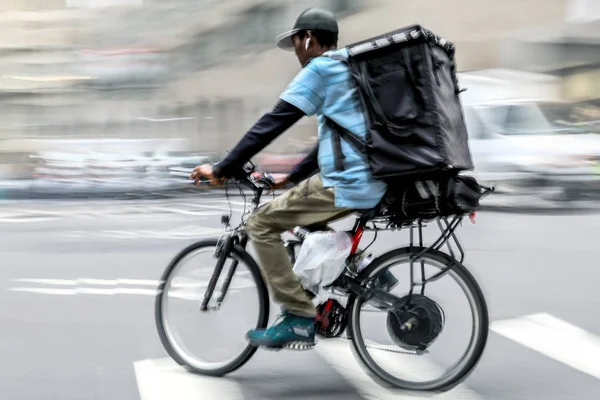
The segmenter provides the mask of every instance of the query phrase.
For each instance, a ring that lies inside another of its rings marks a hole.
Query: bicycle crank
[[[317,314],[315,328],[318,335],[324,338],[335,338],[341,336],[347,325],[347,311],[336,299],[328,299],[326,302],[317,306]]]

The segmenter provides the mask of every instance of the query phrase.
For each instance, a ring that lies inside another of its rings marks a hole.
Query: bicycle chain
[[[368,348],[376,350],[388,352],[397,354],[401,354],[417,356],[419,355],[417,352],[413,351],[401,350],[397,350],[386,348],[369,345],[365,344],[365,347]],[[372,309],[370,310],[361,310],[361,312],[380,312],[382,313],[387,311],[382,310]],[[353,339],[346,337],[346,339],[351,341]]]
[[[411,352],[406,350],[397,350],[386,348],[369,345],[365,344],[366,349],[367,348],[398,354],[412,355],[414,356],[418,355],[415,351]],[[345,338],[350,341],[352,340],[352,339],[348,337]]]

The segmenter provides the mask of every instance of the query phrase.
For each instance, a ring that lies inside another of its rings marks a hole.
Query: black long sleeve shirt
[[[247,133],[242,138],[224,159],[215,166],[214,171],[216,177],[235,177],[240,175],[246,162],[267,146],[281,134],[292,126],[305,115],[300,109],[280,99],[272,111],[263,115]],[[290,173],[290,181],[296,183],[308,177],[318,170],[317,153],[318,155],[318,145],[313,149],[304,160],[298,163]]]

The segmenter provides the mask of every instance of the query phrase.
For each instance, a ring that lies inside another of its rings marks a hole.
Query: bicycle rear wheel
[[[485,298],[478,284],[469,271],[456,260],[439,251],[431,250],[422,256],[423,267],[419,261],[413,262],[414,274],[407,281],[421,281],[421,270],[426,280],[431,278],[422,295],[418,286],[410,293],[410,285],[397,284],[391,293],[398,299],[395,306],[386,308],[376,299],[367,301],[355,295],[350,296],[348,302],[349,323],[348,330],[354,351],[360,360],[379,381],[400,389],[419,391],[444,391],[456,386],[470,374],[482,356],[488,336],[489,317]],[[377,279],[387,273],[388,279],[393,267],[403,264],[410,266],[410,259],[426,248],[419,247],[407,248],[390,251],[374,260],[359,278],[363,282]],[[448,322],[465,322],[469,335],[461,332],[459,338],[448,341],[442,335],[448,332]],[[442,281],[445,276],[453,278],[457,290],[464,293],[465,299],[461,302],[457,295],[451,292],[454,286]],[[445,308],[439,305],[441,298],[450,297],[450,306]],[[437,297],[431,294],[434,283],[443,295]],[[376,340],[365,339],[368,331],[373,331]],[[377,316],[381,316],[383,326],[376,324]],[[394,276],[400,280],[402,274],[395,272]],[[453,352],[460,353],[455,362]],[[440,350],[440,354],[432,355],[434,351]],[[405,269],[404,273],[409,276],[409,271]],[[468,303],[465,313],[464,303]]]
[[[246,331],[252,329],[265,328],[268,322],[269,312],[268,292],[257,265],[251,256],[239,246],[233,246],[226,260],[213,294],[211,304],[220,296],[219,291],[231,268],[236,268],[232,280],[221,307],[217,310],[210,307],[208,311],[199,311],[209,281],[214,272],[218,260],[215,256],[218,240],[206,240],[191,245],[180,252],[167,267],[162,277],[155,303],[155,322],[160,339],[166,351],[178,364],[195,373],[214,376],[222,376],[239,368],[249,360],[258,348],[249,345],[245,338]],[[191,327],[191,334],[183,333]],[[205,257],[198,262],[197,257]],[[206,348],[198,350],[202,345]]]

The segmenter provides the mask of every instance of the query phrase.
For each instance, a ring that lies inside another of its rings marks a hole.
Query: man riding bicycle
[[[264,278],[275,300],[281,304],[284,311],[280,322],[267,329],[248,331],[247,338],[252,345],[281,348],[293,343],[315,345],[315,307],[294,273],[280,236],[285,231],[298,226],[321,225],[346,216],[357,210],[375,208],[386,192],[387,184],[372,178],[366,156],[342,139],[343,168],[336,168],[331,126],[326,122],[328,118],[359,137],[364,138],[367,132],[365,114],[356,89],[352,82],[349,67],[342,61],[349,55],[346,49],[336,50],[338,39],[338,24],[333,14],[326,10],[311,8],[300,14],[292,30],[279,36],[277,47],[288,50],[293,49],[303,68],[281,95],[273,110],[262,117],[244,136],[224,160],[214,166],[207,164],[196,167],[190,177],[198,182],[201,176],[210,179],[213,183],[238,176],[245,163],[303,117],[316,115],[319,127],[317,146],[286,176],[275,181],[277,189],[293,182],[296,186],[259,209],[248,220],[247,231],[254,244]]]

